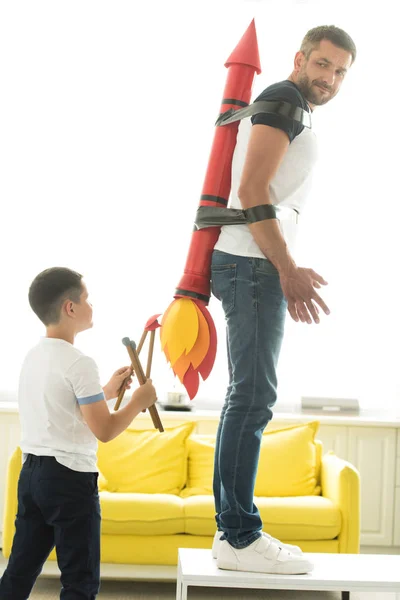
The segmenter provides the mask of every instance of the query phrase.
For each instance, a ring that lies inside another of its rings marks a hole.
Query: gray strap
[[[223,126],[253,115],[261,113],[266,113],[284,116],[300,123],[305,127],[311,128],[311,115],[302,108],[284,101],[269,101],[259,100],[242,109],[236,110],[232,108],[221,114],[218,118],[215,125],[218,126]]]
[[[239,209],[204,206],[199,207],[196,214],[195,227],[198,230],[210,227],[229,225],[247,224],[269,219],[277,218],[276,209],[273,205],[262,204],[245,210]]]
[[[269,219],[277,219],[277,212],[275,206],[268,204],[262,204],[246,209],[243,211],[245,215],[246,219],[248,223],[253,223],[264,220]]]

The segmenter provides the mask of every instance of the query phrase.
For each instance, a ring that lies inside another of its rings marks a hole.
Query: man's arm
[[[245,161],[238,193],[242,206],[245,209],[264,204],[271,204],[269,186],[279,167],[289,147],[289,139],[286,133],[280,129],[261,124],[255,124],[252,128]],[[269,219],[248,225],[257,244],[263,253],[274,265],[281,274],[287,272],[295,265],[280,229],[278,219]]]
[[[250,224],[249,228],[259,248],[278,270],[283,292],[288,302],[288,310],[293,320],[311,323],[313,318],[317,324],[319,321],[317,303],[328,315],[330,311],[320,296],[315,292],[315,288],[326,284],[325,280],[312,269],[298,268],[290,253],[279,226],[277,219],[269,219]],[[269,187],[289,147],[289,139],[287,134],[281,129],[262,124],[255,124],[252,128],[245,161],[238,193],[242,206],[245,209],[262,204],[271,204]]]

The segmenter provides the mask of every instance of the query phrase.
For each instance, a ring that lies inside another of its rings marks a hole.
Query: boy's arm
[[[107,385],[105,385],[104,387],[103,385],[104,398],[107,403],[112,400],[116,399],[117,395],[111,394],[110,394],[108,390]]]
[[[156,393],[154,388],[150,379],[134,391],[130,400],[124,408],[120,409],[116,412],[111,413],[104,399],[96,402],[88,403],[80,403],[80,409],[85,420],[88,426],[95,436],[102,442],[108,442],[115,438],[127,428],[135,417],[144,410],[154,404],[156,400]]]
[[[75,395],[82,414],[88,426],[97,439],[103,442],[108,442],[124,431],[138,414],[156,402],[156,394],[150,379],[136,390],[133,394],[131,399],[124,408],[114,413],[110,413],[100,381],[100,377],[96,363],[91,357],[81,356],[71,365],[65,376]],[[131,368],[125,367],[121,370],[128,369],[131,373]]]
[[[107,387],[106,385],[102,387],[104,395],[104,398],[106,402],[108,402],[112,399],[107,393]]]

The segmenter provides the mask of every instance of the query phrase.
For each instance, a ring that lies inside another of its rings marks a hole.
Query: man
[[[283,336],[286,308],[294,321],[319,323],[319,307],[328,315],[330,310],[315,289],[328,283],[312,269],[297,267],[292,255],[298,219],[308,195],[311,173],[316,157],[316,140],[312,131],[298,122],[277,114],[260,113],[240,124],[232,168],[231,207],[247,209],[264,204],[277,205],[278,217],[246,225],[231,225],[223,227],[212,257],[212,292],[221,302],[226,317],[229,376],[229,384],[218,430],[215,450],[214,489],[217,528],[212,549],[219,568],[270,573],[298,574],[310,572],[314,566],[302,555],[300,548],[283,544],[262,531],[262,522],[253,497],[262,433],[272,416],[271,410],[276,401],[277,376],[276,369]],[[308,31],[295,57],[293,71],[288,79],[267,88],[256,100],[284,100],[309,112],[331,100],[338,92],[346,75],[356,56],[356,46],[346,32],[334,26],[321,26]]]

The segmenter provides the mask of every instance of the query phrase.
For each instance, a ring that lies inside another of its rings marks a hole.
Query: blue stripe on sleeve
[[[103,392],[97,394],[96,395],[79,398],[77,398],[78,404],[81,405],[85,405],[97,402],[101,400],[105,400],[105,397]]]

